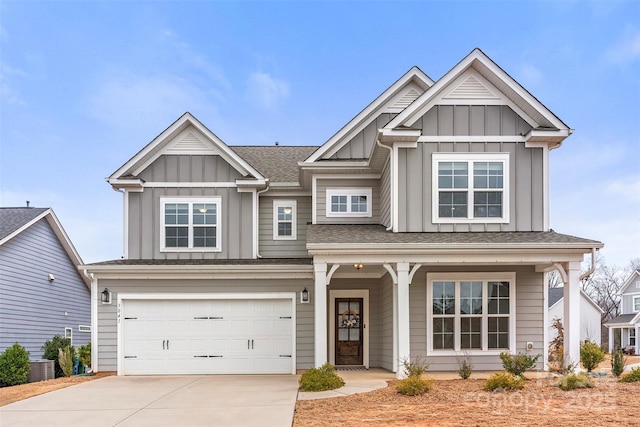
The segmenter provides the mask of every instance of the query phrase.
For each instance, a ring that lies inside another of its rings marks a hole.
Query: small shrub
[[[413,361],[409,359],[405,359],[402,361],[405,377],[421,377],[424,372],[428,369],[429,365],[422,358],[417,357]]]
[[[401,394],[411,396],[421,395],[431,390],[432,386],[432,380],[416,375],[411,375],[406,378],[402,379],[396,386],[396,391]]]
[[[611,355],[611,365],[612,373],[615,377],[619,377],[623,372],[626,365],[626,358],[621,350],[616,350]]]
[[[537,362],[540,357],[540,354],[534,356],[526,354],[518,353],[517,355],[513,355],[507,352],[503,352],[499,355],[502,362],[504,370],[509,373],[516,376],[523,376],[523,373],[528,370],[534,368]]]
[[[584,368],[589,372],[593,371],[605,358],[605,353],[598,344],[595,343],[588,340],[586,340],[581,343],[580,348],[580,359]]]
[[[91,366],[91,342],[90,342],[86,345],[78,347],[77,351],[79,360],[83,365],[88,367]]]
[[[458,374],[461,378],[466,380],[467,379],[471,376],[473,367],[469,362],[468,358],[466,357],[461,360],[458,360]]]
[[[58,349],[69,346],[73,355],[74,353],[74,349],[71,345],[71,340],[67,338],[64,338],[60,335],[55,335],[51,340],[47,340],[43,345],[41,349],[43,350],[43,359],[54,360],[55,369],[55,376],[56,378],[64,376],[64,374],[60,365],[58,359],[59,354]]]
[[[29,352],[22,346],[16,342],[12,346],[7,348],[0,356],[0,384],[3,386],[12,386],[27,383],[30,370]]]
[[[623,376],[618,380],[621,382],[640,382],[640,367],[636,367],[631,370],[629,374]]]
[[[335,371],[334,366],[326,362],[322,367],[311,369],[302,374],[299,382],[301,391],[323,391],[336,389],[344,386],[344,381]]]
[[[494,374],[486,380],[484,386],[484,390],[491,391],[501,391],[522,389],[524,386],[525,380],[520,376],[507,372],[500,372]]]
[[[59,363],[65,377],[70,377],[73,373],[74,358],[72,354],[69,345],[63,349],[62,348],[58,349],[59,354],[58,357]]]
[[[593,388],[594,384],[593,380],[584,372],[580,372],[579,374],[571,373],[562,377],[556,385],[560,388],[565,391],[584,388]]]

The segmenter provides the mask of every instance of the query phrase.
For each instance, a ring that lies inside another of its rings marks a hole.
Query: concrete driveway
[[[169,376],[107,377],[83,383],[0,407],[0,424],[4,427],[31,426],[59,426],[64,427],[87,426],[140,426],[292,426],[299,378],[293,375],[214,376]]]

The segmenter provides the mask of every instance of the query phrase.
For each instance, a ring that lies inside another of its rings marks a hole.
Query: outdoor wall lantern
[[[363,268],[363,264],[359,263],[357,263],[352,266],[357,270],[359,270]]]
[[[308,303],[309,301],[309,292],[306,287],[302,290],[301,295],[301,303]]]
[[[111,294],[107,287],[101,293],[101,302],[107,304],[111,302]]]

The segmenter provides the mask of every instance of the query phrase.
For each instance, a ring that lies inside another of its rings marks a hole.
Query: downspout
[[[255,207],[256,211],[255,217],[256,225],[256,256],[259,260],[262,257],[259,252],[259,198],[261,194],[269,190],[270,186],[270,181],[266,179],[266,188],[262,190],[256,192],[256,203]]]
[[[587,278],[595,271],[596,267],[596,248],[592,248],[591,255],[591,266],[589,270],[580,276],[580,281],[582,281]]]
[[[113,190],[122,194],[123,196],[123,244],[122,251],[124,259],[128,259],[128,201],[127,197],[126,190],[118,188],[112,186]]]
[[[390,207],[389,205],[390,213],[390,226],[386,228],[387,232],[393,230],[394,218],[393,189],[394,187],[393,182],[394,178],[393,161],[392,156],[393,158],[393,151],[392,147],[389,147],[380,143],[378,136],[376,136],[376,144],[381,147],[389,150],[389,156],[390,164],[389,162],[390,184],[390,197],[389,201]]]

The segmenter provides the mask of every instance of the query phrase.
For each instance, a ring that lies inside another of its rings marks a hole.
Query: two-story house
[[[580,264],[585,256],[603,246],[600,242],[556,233],[549,227],[549,153],[571,134],[570,128],[477,48],[435,83],[417,67],[409,70],[320,147],[229,146],[187,112],[108,178],[112,187],[124,194],[124,259],[80,266],[92,275],[94,369],[126,374],[241,373],[293,373],[329,362],[339,366],[381,367],[401,374],[402,360],[427,356],[433,370],[456,370],[456,356],[467,355],[477,370],[501,369],[499,352],[546,353],[546,272],[558,268],[564,280],[566,352],[578,361],[580,324]]]
[[[640,270],[635,270],[625,282],[621,288],[620,295],[620,311],[622,314],[608,321],[605,325],[609,331],[609,351],[614,351],[614,334],[616,330],[620,330],[620,348],[627,350],[633,350],[634,354],[640,355],[640,344],[638,338],[640,335]]]

